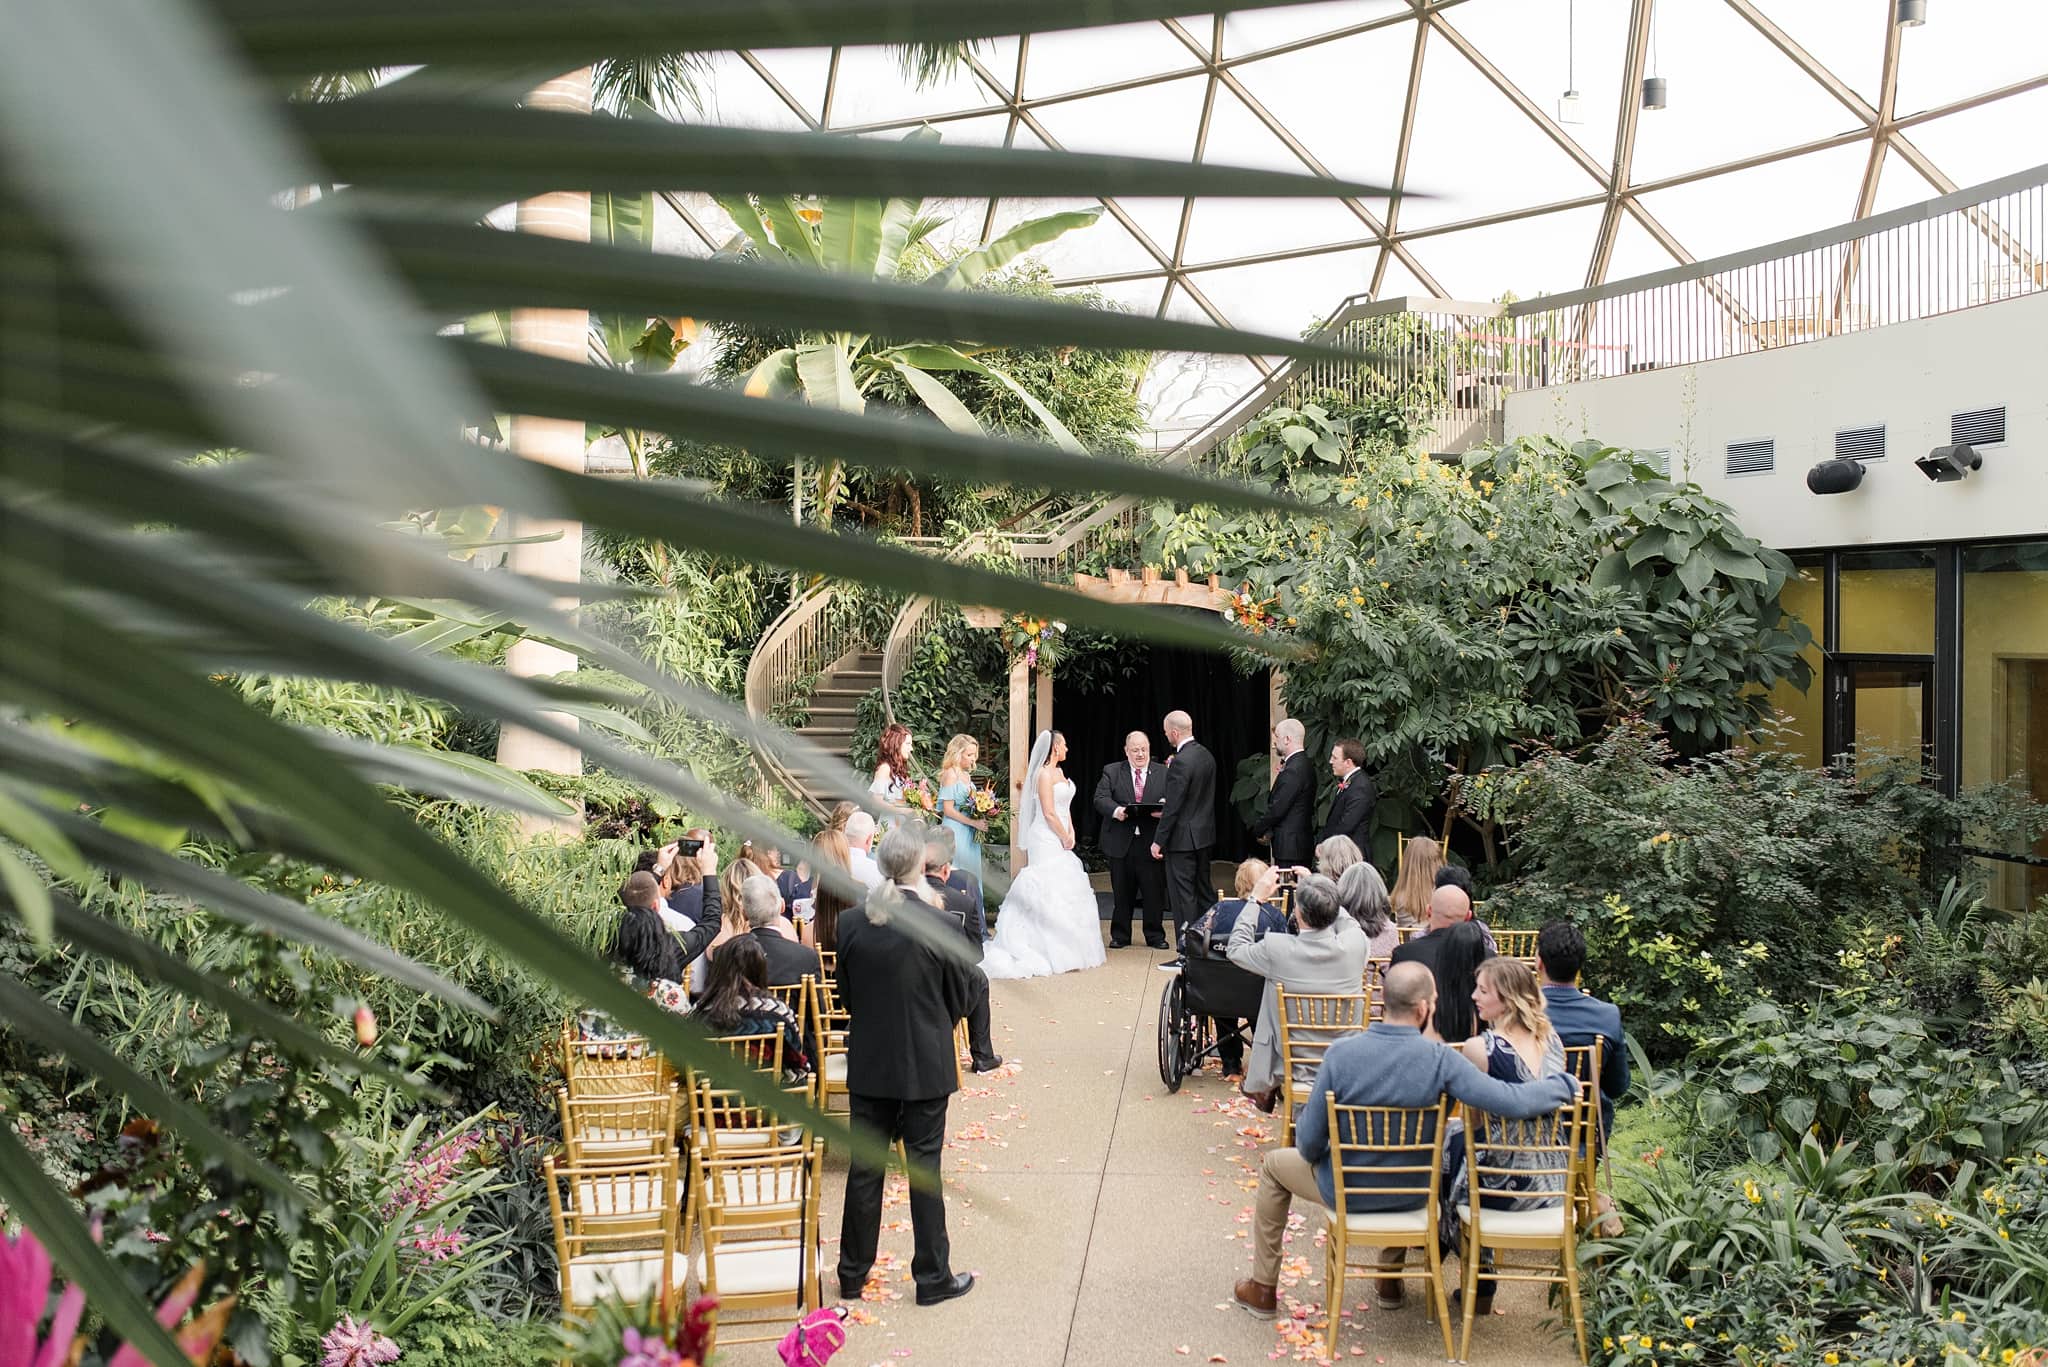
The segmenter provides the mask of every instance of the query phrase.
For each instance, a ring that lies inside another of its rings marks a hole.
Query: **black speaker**
[[[1816,495],[1829,495],[1846,493],[1855,490],[1864,478],[1865,468],[1862,462],[1851,458],[1837,458],[1821,462],[1811,467],[1806,477],[1807,488]]]

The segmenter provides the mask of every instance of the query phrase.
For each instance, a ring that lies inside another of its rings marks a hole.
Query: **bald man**
[[[1153,857],[1165,863],[1169,904],[1174,920],[1174,944],[1179,944],[1181,928],[1197,919],[1217,900],[1210,870],[1215,841],[1217,765],[1213,755],[1194,738],[1192,719],[1186,711],[1174,710],[1164,718],[1162,728],[1174,753],[1169,760],[1164,805],[1150,848]]]
[[[1165,766],[1151,762],[1149,738],[1143,731],[1132,731],[1125,739],[1123,759],[1104,767],[1092,800],[1102,820],[1097,843],[1109,865],[1113,902],[1109,948],[1129,947],[1135,898],[1142,895],[1146,943],[1149,948],[1164,948],[1167,944],[1163,921],[1168,902],[1163,862],[1152,859],[1149,846],[1157,823],[1157,807],[1140,807],[1142,803],[1159,804],[1165,796],[1167,773]]]
[[[1271,846],[1272,863],[1282,866],[1312,866],[1312,824],[1316,795],[1313,768],[1304,752],[1305,730],[1299,721],[1288,717],[1277,724],[1272,731],[1274,753],[1281,761],[1271,786],[1266,812],[1249,828],[1255,837]]]

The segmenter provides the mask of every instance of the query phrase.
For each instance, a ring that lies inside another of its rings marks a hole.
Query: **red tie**
[[[1145,779],[1145,770],[1134,767],[1134,801],[1142,801]]]

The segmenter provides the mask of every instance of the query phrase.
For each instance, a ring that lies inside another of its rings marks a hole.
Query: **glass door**
[[[1831,758],[1854,754],[1859,767],[1884,757],[1898,757],[1925,765],[1933,735],[1933,658],[1926,656],[1837,655],[1827,663],[1827,684],[1830,703],[1827,747]]]

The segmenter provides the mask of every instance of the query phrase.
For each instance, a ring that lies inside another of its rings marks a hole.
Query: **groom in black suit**
[[[1168,761],[1164,806],[1149,849],[1154,859],[1164,861],[1170,909],[1175,923],[1173,943],[1179,945],[1182,927],[1197,920],[1216,900],[1210,871],[1215,834],[1216,763],[1211,753],[1193,738],[1191,716],[1177,709],[1164,717],[1163,730],[1175,753]]]
[[[1281,762],[1272,783],[1266,813],[1250,827],[1252,835],[1270,843],[1273,864],[1278,867],[1310,866],[1313,861],[1312,823],[1316,797],[1316,785],[1304,746],[1304,728],[1299,721],[1288,717],[1275,725],[1273,732],[1275,750]]]
[[[1149,849],[1158,817],[1134,809],[1138,801],[1161,802],[1167,789],[1168,769],[1150,761],[1149,736],[1136,730],[1126,737],[1123,760],[1104,767],[1093,797],[1093,805],[1102,818],[1097,844],[1108,862],[1113,896],[1113,909],[1109,948],[1121,948],[1130,945],[1134,894],[1143,894],[1145,942],[1152,949],[1167,948],[1163,920],[1168,901],[1163,864],[1153,858]]]

